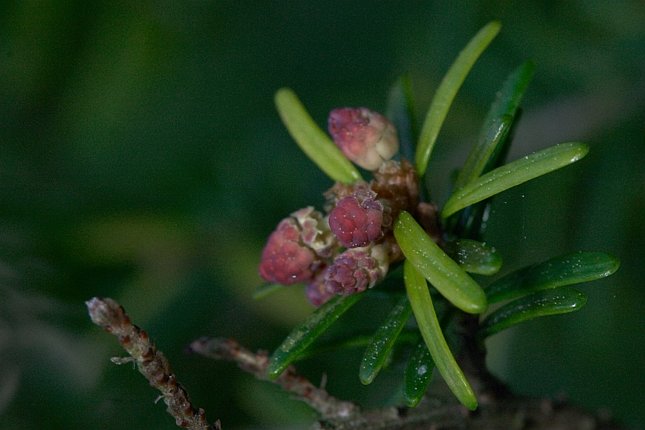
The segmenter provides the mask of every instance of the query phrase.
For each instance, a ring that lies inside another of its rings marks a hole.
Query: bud
[[[325,283],[325,270],[320,270],[316,275],[313,281],[307,285],[306,290],[306,295],[311,304],[318,307],[325,303],[333,297],[334,293],[328,290]]]
[[[392,160],[383,163],[378,170],[374,172],[374,177],[370,184],[370,188],[377,193],[378,198],[384,205],[385,209],[383,223],[383,228],[388,229],[392,228],[393,222],[402,210],[413,212],[419,200],[419,189],[418,178],[416,172],[412,166],[407,160],[397,161]]]
[[[332,293],[343,295],[348,295],[361,292],[372,287],[381,279],[385,277],[388,269],[387,253],[381,245],[371,247],[348,249],[337,257],[332,265],[326,270],[324,279],[326,290]]]
[[[339,108],[330,112],[328,120],[328,129],[336,145],[340,148],[347,158],[361,167],[372,171],[378,169],[381,164],[391,158],[398,152],[399,144],[395,127],[389,120],[382,115],[364,108]]]
[[[377,194],[368,188],[362,188],[355,191],[352,195],[344,197],[337,202],[335,207],[331,211],[329,215],[329,225],[331,230],[336,236],[343,246],[350,248],[362,247],[370,244],[379,239],[382,235],[383,207],[382,203],[375,199]]]
[[[302,244],[300,240],[300,230],[295,219],[290,217],[281,221],[275,231],[271,234],[263,251],[259,271],[262,278],[269,282],[273,282],[285,285],[309,281],[313,276],[313,269],[317,262],[313,251]]]

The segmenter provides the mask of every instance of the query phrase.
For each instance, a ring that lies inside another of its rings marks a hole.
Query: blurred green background
[[[641,1],[341,1],[26,1],[2,2],[0,38],[0,429],[125,429],[175,429],[153,391],[131,366],[113,366],[108,357],[122,354],[115,340],[88,322],[83,302],[96,294],[120,300],[136,322],[147,329],[170,359],[179,378],[211,420],[220,417],[226,428],[305,428],[314,415],[269,384],[259,383],[230,364],[213,362],[185,353],[185,346],[200,335],[232,336],[251,348],[273,349],[292,326],[312,310],[298,288],[287,289],[261,302],[249,298],[260,281],[256,269],[264,240],[283,215],[308,204],[322,204],[321,192],[332,184],[294,146],[274,111],[272,95],[281,86],[293,87],[321,126],[331,108],[348,105],[383,110],[388,88],[402,72],[411,74],[419,112],[425,112],[436,86],[461,47],[488,20],[501,19],[503,30],[475,67],[458,96],[439,139],[429,178],[435,200],[445,201],[450,172],[461,163],[504,76],[527,58],[537,62],[536,75],[523,102],[524,114],[509,159],[564,141],[583,140],[591,146],[589,157],[573,166],[505,193],[496,199],[487,238],[506,257],[505,271],[578,249],[610,251],[622,260],[621,271],[606,280],[581,287],[591,297],[586,308],[574,315],[536,321],[490,339],[492,369],[520,394],[566,397],[590,409],[605,408],[634,429],[645,422],[645,341],[643,266],[645,240],[645,9]],[[390,400],[400,377],[395,368],[374,387],[363,388],[356,377],[359,355],[327,356],[302,364],[316,382],[325,371],[331,393],[371,404]]]

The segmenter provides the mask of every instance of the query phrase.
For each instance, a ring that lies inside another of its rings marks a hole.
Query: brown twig
[[[183,387],[177,382],[176,377],[172,372],[168,361],[149,338],[147,333],[132,323],[122,307],[115,301],[109,298],[93,298],[86,302],[90,316],[93,322],[118,338],[119,343],[131,357],[127,359],[113,359],[112,361],[118,364],[134,361],[140,373],[149,381],[150,385],[160,391],[162,399],[167,406],[167,412],[174,417],[177,426],[192,430],[218,430],[222,428],[218,420],[214,425],[207,424],[204,409],[197,409],[191,404],[187,393]]]
[[[563,430],[571,428],[594,430],[616,430],[620,428],[607,417],[591,414],[564,402],[556,402],[546,399],[531,399],[514,396],[504,389],[500,390],[500,383],[482,372],[481,351],[465,347],[465,356],[473,355],[462,362],[479,394],[480,405],[477,411],[469,412],[451,396],[444,384],[436,384],[439,391],[428,395],[418,407],[413,409],[391,407],[373,410],[361,410],[356,404],[338,399],[297,374],[292,365],[273,382],[309,405],[320,414],[321,420],[314,424],[313,430],[441,430],[464,429]],[[117,363],[135,362],[139,370],[153,386],[161,392],[168,411],[175,419],[178,426],[194,430],[221,430],[219,421],[212,426],[206,422],[204,410],[192,407],[185,390],[180,386],[170,368],[167,359],[156,348],[143,330],[132,324],[121,306],[115,300],[94,298],[86,303],[93,322],[116,336],[123,347],[133,358],[112,360]],[[269,359],[265,352],[252,353],[231,339],[202,338],[189,345],[192,351],[211,358],[235,362],[243,370],[252,374],[260,380],[269,380],[266,374]]]
[[[568,430],[572,429],[595,430],[622,430],[620,426],[612,422],[610,418],[592,414],[565,402],[557,402],[547,399],[533,399],[521,397],[512,397],[481,402],[477,411],[469,412],[452,398],[443,395],[439,397],[428,396],[418,407],[411,409],[399,409],[397,414],[392,414],[391,410],[381,410],[367,411],[352,419],[343,421],[319,422],[311,430],[461,430],[465,429],[478,430],[506,429],[511,430]]]
[[[308,380],[296,373],[294,367],[290,365],[274,382],[281,386],[284,390],[292,394],[298,399],[306,403],[319,413],[322,419],[345,420],[355,416],[360,412],[356,404],[346,401],[342,401],[332,396],[324,389],[317,387]],[[231,339],[213,338],[204,337],[191,343],[190,350],[206,357],[235,362],[243,370],[253,375],[258,379],[270,381],[266,373],[269,361],[267,353],[262,351],[254,353],[241,346],[237,341]]]

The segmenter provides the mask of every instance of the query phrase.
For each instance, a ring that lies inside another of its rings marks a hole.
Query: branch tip
[[[147,333],[132,323],[123,308],[114,299],[94,297],[86,302],[90,317],[93,322],[115,336],[121,345],[131,357],[118,357],[111,360],[115,364],[135,363],[140,373],[147,379],[151,386],[160,391],[160,397],[167,406],[167,412],[174,418],[177,426],[191,430],[221,430],[221,424],[219,420],[213,425],[208,424],[204,410],[195,408],[190,401],[187,392],[177,381],[176,377],[171,371],[169,362],[150,339]]]

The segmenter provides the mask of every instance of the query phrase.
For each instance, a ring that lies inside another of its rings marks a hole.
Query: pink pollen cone
[[[300,232],[293,217],[282,220],[276,229],[270,236],[262,254],[259,270],[261,277],[267,281],[287,285],[304,282],[311,280],[313,276],[312,267],[315,259],[315,255],[311,250],[300,243]]]
[[[377,240],[382,236],[383,206],[380,202],[370,197],[363,199],[355,195],[350,195],[339,200],[329,216],[329,225],[331,230],[345,247],[352,248],[365,246]]]
[[[365,108],[339,108],[330,112],[328,120],[328,129],[334,141],[349,160],[368,170],[377,170],[383,162],[389,160],[398,152],[399,144],[395,127],[389,120],[382,115]]]
[[[324,278],[326,290],[332,293],[343,295],[348,295],[358,293],[374,286],[378,281],[384,277],[387,272],[388,264],[383,253],[382,246],[378,245],[372,248],[357,248],[347,250],[336,258],[333,263],[325,272]]]

